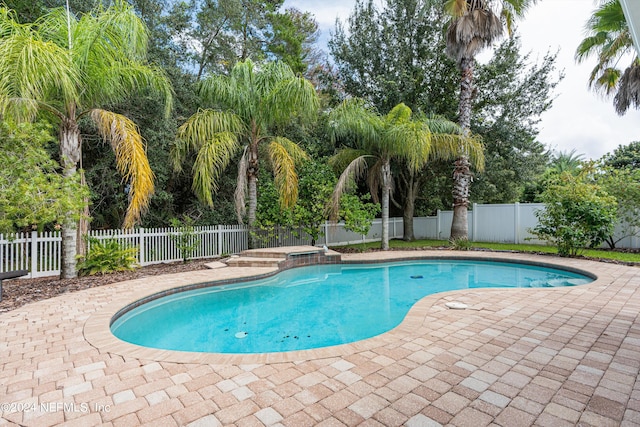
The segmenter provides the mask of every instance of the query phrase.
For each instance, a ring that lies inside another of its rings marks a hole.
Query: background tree
[[[396,105],[403,102],[412,109],[452,117],[455,111],[455,101],[449,94],[456,90],[455,64],[442,54],[444,46],[441,2],[434,0],[416,0],[384,1],[380,10],[372,0],[357,0],[346,24],[337,21],[335,31],[329,42],[329,49],[337,68],[337,74],[348,94],[365,99],[381,111],[389,111]]]
[[[611,153],[607,153],[601,160],[603,166],[619,169],[635,169],[640,168],[640,141],[636,141],[628,144],[619,146]]]
[[[529,54],[520,54],[521,43],[517,35],[508,38],[495,48],[492,58],[485,64],[477,65],[475,83],[477,90],[473,102],[471,129],[473,133],[482,136],[485,152],[486,166],[483,173],[476,174],[470,200],[479,203],[512,203],[521,200],[525,189],[544,171],[548,158],[547,148],[537,139],[540,116],[551,107],[554,90],[562,76],[555,77],[555,63],[557,54],[548,54],[538,63],[531,63]]]
[[[475,61],[475,55],[482,49],[491,45],[502,34],[505,23],[510,33],[514,18],[522,16],[526,10],[536,0],[500,0],[496,1],[486,0],[445,0],[445,8],[452,18],[447,30],[446,53],[457,62],[460,72],[459,113],[458,122],[462,129],[465,136],[469,134],[471,128],[472,100],[474,88],[473,81],[473,73]],[[469,202],[469,189],[472,179],[469,162],[466,155],[456,159],[453,177],[454,181],[453,192],[453,217],[451,231],[451,240],[468,239],[467,209]],[[496,7],[495,12],[492,7]]]
[[[355,182],[366,176],[373,200],[381,203],[382,231],[381,249],[389,250],[388,224],[390,196],[393,184],[391,165],[392,160],[401,162],[413,172],[419,171],[427,162],[435,147],[439,156],[454,150],[450,147],[460,144],[459,135],[444,133],[433,134],[429,126],[445,126],[441,122],[414,119],[410,108],[403,104],[399,104],[383,117],[361,100],[354,99],[346,101],[332,111],[329,116],[329,129],[333,141],[347,141],[353,143],[353,148],[343,148],[332,158],[333,164],[343,170],[333,194],[333,212],[338,211],[341,196],[351,188]],[[434,144],[436,138],[438,143]]]
[[[288,8],[282,13],[270,13],[271,30],[269,35],[268,50],[275,58],[284,62],[289,65],[294,73],[309,76],[310,68],[320,62],[321,54],[319,49],[315,47],[319,34],[318,25],[313,16],[308,12],[302,12],[294,8]]]
[[[0,74],[3,80],[0,98],[3,113],[17,119],[33,119],[38,110],[43,110],[59,124],[60,146],[60,159],[66,176],[74,176],[81,154],[81,140],[77,121],[83,117],[91,118],[104,139],[109,140],[116,156],[118,169],[129,184],[130,203],[123,227],[132,227],[147,207],[153,190],[153,176],[146,157],[144,144],[136,126],[127,117],[99,108],[112,104],[141,89],[152,92],[166,101],[166,112],[170,112],[172,96],[171,89],[163,73],[146,64],[147,35],[145,26],[126,3],[117,1],[107,8],[99,8],[78,18],[68,15],[64,9],[53,9],[36,24],[19,24],[9,9],[0,9]],[[67,278],[76,276],[76,223],[70,216],[63,224],[62,265],[61,276]],[[92,34],[99,34],[103,37],[87,37]]]
[[[640,62],[619,0],[606,0],[601,2],[586,24],[587,34],[576,50],[576,62],[581,62],[594,55],[598,60],[590,75],[589,80],[590,87],[608,96],[613,96],[613,101],[616,112],[620,115],[624,115],[631,105],[637,109],[640,105]],[[626,61],[627,56],[631,58],[631,64],[623,71],[618,67],[621,61]]]
[[[620,146],[611,153],[606,154],[600,161],[599,168],[600,172],[597,176],[597,181],[608,193],[616,198],[618,225],[612,234],[607,238],[607,244],[613,249],[623,238],[640,235],[640,142],[633,142],[625,146]]]
[[[48,129],[42,126],[36,126],[26,123],[17,125],[3,120],[0,124],[0,233],[5,234],[11,233],[27,227],[34,227],[40,230],[57,225],[63,221],[67,212],[80,212],[87,191],[80,183],[78,174],[67,178],[61,174],[59,166],[47,153],[46,146],[53,142]]]
[[[211,104],[227,108],[227,112],[211,109],[201,110],[193,115],[179,128],[178,139],[173,152],[174,166],[179,169],[189,151],[197,151],[194,167],[193,191],[209,205],[213,204],[212,193],[216,190],[220,176],[242,144],[246,145],[239,163],[238,181],[236,189],[236,209],[240,223],[246,213],[245,194],[248,189],[248,207],[247,220],[251,227],[256,221],[257,187],[260,146],[267,144],[267,154],[272,164],[280,202],[283,207],[292,207],[298,198],[297,175],[294,167],[307,157],[300,147],[288,139],[271,135],[269,129],[297,118],[303,121],[312,121],[315,117],[319,103],[317,95],[311,84],[302,77],[296,77],[288,66],[279,62],[271,62],[259,68],[250,60],[236,64],[229,76],[211,76],[201,84],[202,97]]]
[[[384,2],[381,6],[360,1],[345,24],[338,23],[335,34],[330,41],[331,52],[334,57],[338,76],[344,79],[349,95],[362,97],[382,111],[403,100],[415,111],[439,115],[454,120],[457,116],[459,80],[455,63],[443,53],[445,45],[442,2],[437,1]],[[486,163],[485,172],[476,174],[470,201],[482,203],[509,203],[520,200],[530,185],[545,168],[548,157],[545,147],[537,138],[540,115],[550,108],[553,100],[552,92],[562,75],[555,77],[556,54],[549,54],[535,64],[531,62],[528,55],[521,54],[521,45],[517,37],[510,37],[495,49],[489,63],[477,65],[471,131],[482,138]],[[418,215],[431,215],[438,209],[450,209],[453,203],[451,189],[453,184],[448,163],[434,159],[410,180],[408,174],[399,168],[391,207],[395,215],[408,216],[413,203]]]
[[[542,199],[546,209],[536,212],[539,223],[531,232],[538,237],[551,243],[558,247],[558,253],[562,256],[577,256],[584,248],[599,246],[612,233],[616,218],[616,207],[615,198],[607,194],[599,185],[589,182],[587,170],[576,176],[565,172],[549,185],[542,195]]]

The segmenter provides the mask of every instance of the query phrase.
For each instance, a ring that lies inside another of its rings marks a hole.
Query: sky
[[[555,89],[553,106],[541,116],[538,139],[547,147],[558,152],[569,152],[574,150],[586,159],[597,159],[621,145],[640,140],[640,111],[632,108],[622,117],[616,115],[611,98],[606,99],[588,88],[589,73],[595,64],[594,58],[577,65],[574,59],[575,50],[584,36],[584,26],[597,4],[592,0],[541,0],[529,10],[526,16],[517,25],[522,44],[521,54],[530,53],[530,60],[535,63],[541,60],[547,52],[558,52],[557,68],[564,71],[565,77]],[[336,18],[345,23],[352,10],[355,0],[286,0],[284,5],[313,13],[321,31],[320,42],[324,45],[334,30]],[[624,62],[624,68],[630,62]]]

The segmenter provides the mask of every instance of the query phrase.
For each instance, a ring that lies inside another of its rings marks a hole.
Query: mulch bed
[[[71,279],[61,279],[57,276],[28,279],[20,279],[4,280],[2,284],[3,291],[2,300],[0,304],[0,313],[12,310],[32,302],[54,297],[67,292],[72,292],[110,284],[144,277],[206,269],[205,264],[220,259],[205,259],[190,261],[186,263],[181,262],[157,264],[138,268],[132,271],[118,272],[109,274],[79,277]]]

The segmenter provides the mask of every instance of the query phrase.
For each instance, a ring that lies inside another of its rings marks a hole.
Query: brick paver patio
[[[256,269],[231,268],[143,279],[81,291],[34,303],[0,315],[0,425],[48,426],[52,425],[85,426],[102,425],[277,426],[407,425],[412,427],[445,425],[464,426],[640,426],[640,294],[640,268],[620,265],[531,255],[441,251],[395,252],[346,255],[342,259],[387,259],[411,256],[456,256],[540,261],[590,271],[599,277],[594,283],[572,288],[540,289],[475,289],[428,296],[416,304],[400,327],[373,339],[333,348],[271,356],[183,355],[120,345],[107,331],[109,313],[144,294],[171,286],[256,273]],[[469,310],[450,310],[444,305],[452,300],[468,304]]]

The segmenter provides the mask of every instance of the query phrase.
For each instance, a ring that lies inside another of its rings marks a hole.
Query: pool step
[[[290,246],[286,247],[282,247],[246,250],[240,253],[239,256],[234,256],[225,261],[228,266],[232,267],[261,267],[290,268],[296,266],[332,263],[340,262],[341,257],[339,253],[329,250],[326,251],[322,248],[311,246]]]
[[[285,247],[268,248],[258,249],[253,249],[242,251],[240,254],[241,257],[271,258],[286,259],[297,256],[319,254],[324,252],[323,248],[311,246],[289,246]]]
[[[280,262],[284,261],[286,259],[282,258],[261,257],[253,256],[244,256],[244,254],[240,254],[242,255],[237,257],[232,257],[226,260],[227,266],[232,267],[273,267],[278,268]]]

